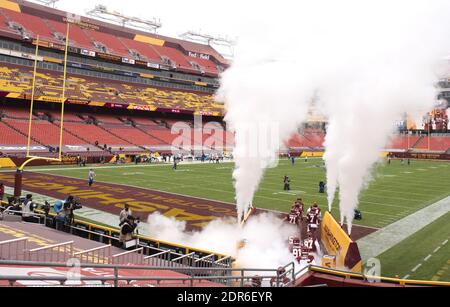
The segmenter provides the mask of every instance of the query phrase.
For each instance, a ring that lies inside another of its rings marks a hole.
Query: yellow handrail
[[[379,277],[375,276],[371,276],[360,274],[351,273],[340,271],[332,270],[325,268],[313,266],[309,270],[313,272],[323,273],[348,278],[348,279],[353,278],[367,280],[367,279],[374,280],[380,280],[381,282],[396,283],[400,285],[413,285],[434,286],[445,286],[450,287],[450,282],[426,281],[413,280],[409,280],[394,278]]]
[[[186,250],[186,255],[192,252],[196,252],[204,254],[213,255],[217,256],[219,259],[227,257],[229,256],[213,252],[185,246],[175,243],[168,242],[151,238],[147,236],[141,235],[136,236],[143,240],[155,242],[158,246],[163,245]],[[75,223],[85,226],[89,229],[93,228],[107,232],[112,233],[118,233],[120,232],[119,228],[113,228],[105,226],[97,225],[83,220],[75,219]],[[35,211],[39,213],[44,213],[40,209]],[[52,217],[57,216],[53,213],[48,214]]]

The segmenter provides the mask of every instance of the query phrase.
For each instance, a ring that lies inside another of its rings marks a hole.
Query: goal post
[[[63,82],[61,100],[61,113],[59,135],[59,149],[57,153],[57,158],[33,155],[31,153],[32,138],[33,116],[35,97],[37,73],[40,39],[39,35],[37,35],[33,74],[32,83],[32,88],[29,118],[26,154],[26,160],[17,170],[15,177],[14,197],[20,197],[22,192],[23,171],[27,165],[34,161],[40,160],[62,162],[63,146],[64,118],[65,108],[67,76],[67,65],[70,30],[70,24],[68,21],[67,26],[64,57]]]

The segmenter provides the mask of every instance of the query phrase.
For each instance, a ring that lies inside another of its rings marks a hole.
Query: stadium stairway
[[[99,146],[97,146],[93,143],[89,141],[84,138],[79,134],[77,134],[70,130],[65,127],[63,127],[63,131],[68,134],[84,142],[85,142],[86,145],[90,145],[95,148],[102,150],[104,150]],[[61,125],[57,123],[54,121],[55,122],[50,122],[59,129],[61,128]]]
[[[425,136],[421,136],[411,148],[411,149],[415,149],[418,145],[419,147],[420,142],[421,144],[423,140],[424,140]]]
[[[415,146],[414,148],[418,150],[427,150],[429,149],[433,151],[440,152],[446,152],[450,147],[450,137],[446,136],[433,135],[430,139],[428,136],[423,136],[420,143]]]
[[[160,138],[154,135],[137,125],[134,125],[133,127],[156,141],[156,143],[154,144],[161,143],[159,144],[169,145],[167,142]]]
[[[111,135],[119,139],[124,141],[124,145],[129,144],[130,144],[139,148],[145,150],[145,147],[138,145],[134,143],[130,140],[127,140],[124,138],[111,131],[100,125],[95,125],[99,128]]]

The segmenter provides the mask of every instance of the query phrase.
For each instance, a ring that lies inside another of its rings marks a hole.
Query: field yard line
[[[404,240],[446,214],[450,211],[450,196],[440,201],[410,215],[366,237],[361,239],[357,242],[360,249],[363,260],[367,260],[378,256],[395,246]]]
[[[416,272],[422,265],[423,264],[419,264],[411,270],[413,271],[411,272]]]
[[[153,167],[170,167],[173,165],[170,163],[162,163],[160,164],[150,164],[128,165],[104,166],[90,167],[86,167],[86,169],[93,168],[91,169],[96,169],[100,170],[105,169],[118,169],[131,168],[135,168],[146,167],[144,168]],[[73,167],[68,167],[66,168],[57,168],[35,169],[31,169],[30,172],[39,172],[56,171],[79,170],[83,170],[83,168]],[[427,194],[411,193],[386,189],[382,189],[384,190],[379,189],[379,191],[384,191],[395,192],[399,194],[419,195],[423,196]],[[194,162],[184,162],[180,165],[209,165],[208,163]],[[397,197],[391,198],[393,197],[385,197],[390,199],[407,200],[402,198]],[[221,163],[225,163],[229,164],[234,162],[232,161],[225,161]],[[266,177],[272,177],[277,175],[272,175],[266,174]],[[307,186],[311,186],[312,187],[316,185],[312,184],[304,184]],[[0,171],[1,172],[12,172],[8,170],[6,171]],[[417,179],[413,182],[417,184]],[[204,175],[200,177],[205,177]],[[371,195],[366,195],[369,196]]]
[[[362,201],[359,203],[366,203],[373,204],[381,206],[390,207],[397,207],[402,209],[406,209],[407,207],[379,203],[375,202]],[[209,187],[208,188],[204,187],[203,189],[211,191],[224,193],[229,194],[234,194],[234,192],[230,191],[214,189]],[[234,206],[234,204],[218,200],[213,200],[200,197],[192,195],[188,195],[192,197],[209,201],[215,201],[229,204]],[[277,201],[281,199],[260,195],[256,195],[254,199],[262,198]],[[363,212],[370,215],[387,216],[392,216],[391,214],[387,214],[379,213],[368,211]],[[169,191],[164,191],[153,188],[150,188],[150,190],[167,193],[180,196],[181,194],[174,193]],[[161,182],[172,183],[168,181],[161,180],[159,176],[155,174],[148,174],[147,177],[153,177],[158,178],[158,181]],[[140,187],[133,185],[128,185],[124,184],[114,183],[119,185],[146,189],[145,187]],[[197,188],[197,185],[183,184],[184,187],[188,187]],[[76,177],[66,176],[58,174],[54,176],[59,176],[69,178],[75,178]],[[326,198],[326,196],[320,195],[316,195],[316,198]],[[123,177],[120,175],[108,175],[111,177]],[[262,188],[259,190],[267,190],[273,192],[273,190]],[[112,182],[98,181],[96,182],[103,183],[110,183]],[[278,211],[263,209],[269,211],[279,213]],[[405,215],[403,213],[399,215],[402,217]],[[40,173],[36,170],[34,170],[35,173]],[[42,173],[48,175],[54,175],[50,174]],[[159,164],[154,166],[160,166]],[[129,167],[135,167],[134,165]],[[108,168],[114,168],[113,166]],[[121,168],[126,168],[122,166]]]
[[[152,188],[148,188],[132,185],[122,184],[116,183],[112,183],[113,184],[121,186],[136,188],[165,193],[177,196],[187,196],[203,200],[214,202],[218,202],[231,205],[232,206],[236,206],[235,204],[219,200],[214,200],[196,196],[165,191]],[[380,216],[384,216],[393,217],[392,214],[386,214],[368,211],[364,211],[364,214]],[[209,188],[202,188],[210,191],[220,192],[230,194],[234,194],[234,192],[215,189]],[[273,200],[280,201],[280,199],[272,197],[257,195],[255,199],[261,198]],[[262,210],[278,214],[284,212],[263,208],[259,208]],[[73,179],[80,179],[69,176],[57,175],[42,173],[43,175],[58,176]],[[112,182],[99,181],[95,182],[100,183],[110,184]],[[197,187],[197,185],[182,185],[188,187]],[[113,177],[118,177],[116,176],[110,176]],[[396,219],[393,218],[392,221]],[[258,209],[257,202],[256,204]]]
[[[121,165],[99,166],[92,166],[88,165],[82,168],[75,166],[71,167],[49,168],[34,168],[27,170],[30,172],[35,172],[58,171],[75,170],[104,169],[120,169],[124,168],[157,167],[171,167],[174,165],[171,163],[154,163],[152,164],[137,164],[139,165],[131,164]],[[179,165],[185,166],[190,165],[206,165],[209,163],[195,162],[181,162]],[[0,170],[0,174],[2,172],[6,173],[9,172],[16,172],[16,170]],[[234,163],[234,161],[222,161],[221,164],[227,164]]]
[[[198,175],[199,176],[193,175],[191,176],[193,177],[205,179],[205,180],[202,180],[210,186],[210,181],[206,179],[209,178],[216,178],[216,176]],[[378,203],[373,202],[373,204],[390,207],[406,209],[406,208],[410,208],[410,206],[401,206]],[[406,201],[407,199],[408,201],[411,199],[408,199],[397,197],[384,196],[385,199],[390,199]],[[169,181],[165,181],[161,180],[159,175],[155,174],[147,174],[147,177],[153,177],[158,178],[159,183],[160,182],[165,182],[170,183]],[[260,186],[259,190],[264,191],[264,190],[272,192],[274,192],[274,190],[269,189],[261,187]],[[365,194],[365,196],[374,197],[380,197],[382,196],[371,194]],[[326,198],[326,196],[320,195],[315,196],[318,198]],[[265,185],[279,186],[281,185],[273,184],[265,183]],[[315,186],[311,184],[310,184],[306,184],[303,186]],[[395,191],[389,190],[378,190],[381,191],[388,191],[393,192]],[[121,175],[114,176],[110,175],[112,177],[121,177]],[[184,186],[189,187],[187,186],[190,186],[185,184]],[[214,190],[212,189],[208,188],[210,189],[208,190]],[[215,190],[213,191],[219,191],[217,190],[213,189]],[[425,194],[420,194],[423,195]]]
[[[418,264],[416,267],[411,270],[411,272],[415,273],[418,269],[419,268],[426,262],[433,257],[433,255],[437,253],[441,248],[441,246],[440,246],[434,250],[432,254],[430,254],[424,259],[422,263]],[[443,242],[442,246],[445,246],[448,241],[449,240],[447,240]],[[406,275],[408,276],[403,279],[409,279],[407,278],[411,276],[410,275]]]

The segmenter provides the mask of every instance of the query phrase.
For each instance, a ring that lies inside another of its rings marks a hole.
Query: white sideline
[[[144,164],[146,163],[138,164],[121,164],[115,165],[107,164],[103,165],[95,164],[99,166],[88,165],[82,168],[77,166],[65,167],[38,168],[31,168],[26,170],[29,172],[37,172],[60,171],[65,171],[89,169],[97,170],[108,169],[138,168],[159,167],[171,167],[174,165],[171,163],[167,163],[161,162],[163,163]],[[190,162],[184,161],[178,165],[201,165],[212,164],[214,163],[196,161]],[[0,173],[7,173],[16,172],[16,169],[0,170]],[[225,160],[220,162],[221,165],[225,164],[229,164],[235,162],[232,160]]]
[[[450,212],[450,197],[448,197],[392,224],[376,232],[357,241],[363,261],[365,261],[378,256],[400,243],[409,237],[435,221],[449,212]]]

